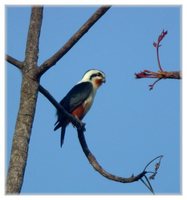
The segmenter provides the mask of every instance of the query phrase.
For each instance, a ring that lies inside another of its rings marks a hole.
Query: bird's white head
[[[88,70],[84,75],[81,81],[82,82],[83,82],[87,81],[92,82],[93,86],[97,88],[103,84],[101,83],[105,83],[106,81],[106,77],[104,73],[105,72],[99,71],[101,70],[92,69],[90,70]]]

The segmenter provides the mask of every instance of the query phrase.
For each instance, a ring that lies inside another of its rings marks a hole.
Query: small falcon
[[[91,107],[93,103],[96,92],[99,87],[106,81],[104,72],[95,69],[91,69],[86,72],[83,77],[81,81],[76,84],[67,94],[60,102],[60,103],[66,110],[68,112],[80,120],[82,120]],[[54,131],[55,131],[60,128],[61,128],[61,139],[60,144],[62,148],[62,146],[64,141],[65,131],[67,126],[70,122],[66,117],[57,111],[57,114],[58,118],[55,124],[55,126]]]

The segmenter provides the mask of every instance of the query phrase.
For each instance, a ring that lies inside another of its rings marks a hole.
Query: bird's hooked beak
[[[102,83],[106,83],[106,78],[104,76],[102,79]]]

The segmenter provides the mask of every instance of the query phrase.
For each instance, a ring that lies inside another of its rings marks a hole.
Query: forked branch
[[[156,49],[157,60],[158,64],[159,71],[155,72],[147,70],[141,71],[143,72],[135,73],[135,77],[138,79],[143,78],[156,78],[157,80],[153,82],[154,83],[149,85],[150,90],[152,90],[155,84],[159,81],[163,79],[182,79],[182,75],[180,71],[165,71],[161,65],[159,53],[159,49],[161,46],[161,42],[167,34],[168,32],[163,30],[161,34],[159,36],[156,43],[155,41],[153,44],[153,45]]]
[[[85,124],[81,122],[76,118],[65,110],[54,98],[47,90],[40,85],[39,87],[39,91],[54,105],[56,109],[68,118],[77,129],[79,141],[81,145],[83,151],[89,162],[97,172],[98,172],[103,176],[108,179],[119,182],[124,183],[131,183],[136,181],[141,180],[149,190],[153,193],[154,193],[154,191],[151,185],[149,180],[153,180],[155,177],[157,173],[161,161],[162,155],[155,158],[146,165],[142,172],[135,176],[133,175],[128,178],[117,176],[110,173],[105,170],[98,162],[95,157],[89,149],[84,136],[85,126]],[[155,167],[154,171],[148,171],[147,169],[155,160],[159,160],[160,161],[154,165],[158,167]],[[147,179],[147,174],[150,174],[151,172],[151,178]]]

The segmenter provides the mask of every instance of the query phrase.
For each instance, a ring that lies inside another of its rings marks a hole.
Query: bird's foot
[[[80,121],[81,126],[77,129],[83,132],[87,131],[86,130],[86,128],[85,127],[86,123]]]
[[[86,130],[85,125],[87,124],[83,122],[77,118],[76,117],[77,121],[74,125],[73,123],[73,127],[78,129],[80,131],[85,132]]]

